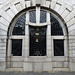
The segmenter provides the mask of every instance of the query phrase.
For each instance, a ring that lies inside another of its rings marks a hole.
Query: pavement
[[[39,72],[41,73],[35,72],[0,72],[0,75],[75,75],[75,72],[55,72],[51,73],[47,72]]]

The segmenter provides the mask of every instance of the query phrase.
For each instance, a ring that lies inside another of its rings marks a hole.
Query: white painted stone
[[[30,7],[30,1],[26,1],[25,4],[26,2],[26,7]]]
[[[74,30],[75,30],[75,24],[73,25],[69,27],[68,28],[69,33],[70,32]]]
[[[0,23],[1,23],[7,26],[8,28],[9,22],[7,20],[2,17],[0,17]]]
[[[64,62],[64,66],[62,67],[67,67],[65,68],[69,67],[69,62]]]
[[[71,71],[75,71],[75,66],[74,68],[75,64],[75,63],[71,62],[69,64],[69,69],[70,67]]]
[[[34,6],[36,5],[36,1],[34,0],[30,0],[31,5]]]
[[[4,57],[0,58],[0,63],[3,62],[7,61],[6,60],[6,58],[2,58]]]
[[[33,71],[33,64],[31,63],[24,63],[23,67],[24,65],[24,71]]]
[[[61,62],[53,62],[53,67],[56,68],[62,68],[63,67],[63,63]]]
[[[13,18],[15,15],[11,9],[10,9],[5,12],[7,12],[9,16]]]
[[[23,68],[8,68],[7,67],[6,72],[12,72],[13,71],[20,72],[24,71]]]
[[[18,12],[17,7],[16,9],[15,5],[13,5],[10,7],[11,9],[14,13],[16,15]]]
[[[6,63],[4,62],[0,62],[0,71],[5,71],[6,67]]]
[[[68,23],[67,21],[67,25],[68,27],[75,23],[75,18],[72,18]]]
[[[12,0],[11,3],[11,5],[14,5],[20,2],[19,0],[14,0],[16,1]]]
[[[0,4],[4,3],[4,2],[8,0],[0,0]]]
[[[6,25],[5,25],[1,23],[0,24],[0,29],[2,29],[6,31],[7,31],[7,29]]]
[[[63,57],[54,56],[56,57],[52,57],[52,61],[68,61],[68,57],[62,56]]]
[[[45,1],[47,2],[44,1],[46,3],[43,3],[43,6],[45,6],[49,8],[51,3],[49,2],[51,1]],[[42,0],[42,1],[43,1],[43,0]]]
[[[6,50],[2,50],[4,49],[0,50],[0,54],[5,54],[6,52]]]
[[[19,3],[15,5],[18,11],[21,11],[22,9],[22,8],[20,3]]]
[[[34,66],[33,71],[36,72],[42,72],[43,68],[43,63],[34,63],[34,64],[33,68]]]
[[[64,18],[70,13],[68,12],[70,11],[66,10],[60,15]]]
[[[62,0],[57,0],[57,3],[61,5],[65,4],[64,3],[64,1]]]
[[[24,8],[25,10],[25,0],[19,0],[23,10]]]
[[[64,8],[65,3],[63,6],[61,6],[59,10],[58,9],[58,13],[61,15],[65,10],[65,6]]]
[[[6,56],[6,54],[0,54],[0,58],[5,58]]]
[[[8,37],[5,35],[0,35],[0,39],[6,39]],[[2,32],[3,32],[3,31],[2,30]]]
[[[64,20],[66,21],[64,22],[67,22],[71,20],[73,17],[74,19],[74,14],[71,12],[70,14],[66,16]]]
[[[74,30],[70,32],[69,31],[69,36],[71,36],[75,35],[75,30]]]
[[[73,7],[67,4],[64,6],[71,12],[73,9]]]
[[[52,71],[52,62],[48,62],[50,63],[43,63],[43,71]]]
[[[23,66],[23,62],[10,62],[11,66],[11,68],[22,68]]]
[[[56,1],[52,0],[51,5],[51,9],[55,9],[54,8],[56,4]]]
[[[53,71],[70,71],[70,69],[68,68],[53,68]]]
[[[62,5],[60,5],[56,3],[56,5],[54,9],[56,11],[58,11],[61,6]]]
[[[10,57],[12,58],[8,57],[9,59],[8,60],[9,62],[11,58],[11,61],[16,62],[21,62],[19,61],[23,62],[23,60],[24,60],[22,56],[20,56],[16,57],[18,56],[13,57],[15,56]]]
[[[2,15],[3,19],[4,18],[9,22],[11,22],[12,19],[5,11]]]

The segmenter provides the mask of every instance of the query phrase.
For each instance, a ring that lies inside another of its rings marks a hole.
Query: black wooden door
[[[30,40],[30,56],[46,56],[46,29],[47,27],[46,26],[38,27],[29,26]]]

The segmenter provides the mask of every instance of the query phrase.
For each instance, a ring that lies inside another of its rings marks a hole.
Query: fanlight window
[[[57,19],[51,14],[50,15],[51,20],[50,18],[51,24],[51,34],[52,36],[56,36],[63,35],[63,31],[61,26]]]
[[[43,26],[43,24],[44,24],[48,24],[47,23],[47,21],[50,21],[51,25],[50,23],[51,26],[49,27],[51,27],[49,31],[49,32],[51,31],[50,37],[53,37],[51,38],[56,37],[58,36],[61,38],[56,39],[58,38],[56,38],[52,39],[53,43],[52,42],[53,46],[54,56],[64,56],[64,39],[62,38],[60,36],[64,37],[62,36],[64,36],[64,33],[62,27],[60,23],[54,15],[53,13],[48,12],[44,10],[40,10],[40,14],[39,12],[40,15],[38,15],[39,17],[39,24],[36,19],[37,17],[36,18],[37,14],[36,16],[37,11],[35,10],[31,10],[33,11],[26,12],[26,13],[21,15],[17,20],[15,23],[14,28],[13,26],[12,36],[16,36],[16,38],[18,34],[19,38],[19,39],[14,38],[14,39],[12,38],[11,42],[12,40],[12,49],[11,54],[14,56],[22,56],[23,39],[24,37],[22,39],[22,36],[25,36],[25,31],[26,25],[24,24],[28,24],[26,23],[27,19],[29,22],[28,22],[29,24],[33,24],[33,25],[38,23],[38,24]],[[46,46],[45,48],[46,44],[47,37],[46,39],[47,33],[46,35],[47,25],[46,26],[45,28],[40,28],[39,26],[31,27],[29,25],[28,29],[29,27],[29,32],[28,34],[30,33],[30,37],[29,35],[26,36],[28,36],[32,39],[30,39],[31,43],[30,42],[31,46],[28,47],[31,47],[31,51],[29,51],[30,56],[34,56],[32,55],[37,56],[46,56],[47,51],[46,50]],[[34,48],[39,47],[40,45],[41,47],[39,49],[40,49],[38,52],[38,48],[37,51],[35,51],[36,49],[32,49]],[[43,40],[45,41],[45,45],[44,42],[42,45],[40,41],[41,41]],[[32,47],[33,45],[33,41],[36,41],[36,44],[34,44],[34,47]],[[50,17],[50,20],[47,20],[48,18],[46,17]],[[41,48],[44,46],[44,48],[42,51]],[[29,14],[29,16],[25,16],[28,14]],[[35,40],[33,38],[34,36]],[[39,45],[37,43],[38,41]],[[44,35],[44,39],[43,37]],[[39,38],[36,38],[37,37]]]
[[[25,35],[25,27],[26,15],[24,14],[20,17],[19,17],[15,24],[14,28],[13,29],[12,35]]]

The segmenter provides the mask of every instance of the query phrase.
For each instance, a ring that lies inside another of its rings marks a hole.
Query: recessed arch
[[[67,57],[65,58],[65,56],[67,56],[68,54],[66,54],[66,51],[68,51],[68,49],[67,50],[65,48],[68,47],[68,44],[66,45],[66,47],[65,47],[65,45],[67,43],[67,39],[68,37],[67,36],[68,34],[67,33],[68,30],[66,30],[67,27],[66,26],[64,22],[64,20],[62,21],[62,19],[61,16],[58,15],[55,11],[53,11],[52,9],[49,9],[45,7],[31,7],[23,10],[17,14],[15,17],[13,18],[12,22],[10,23],[9,30],[8,30],[8,37],[9,39],[8,39],[8,50],[7,51],[11,53],[7,53],[7,60],[9,56],[10,59],[12,60],[9,62],[11,64],[11,62],[13,63],[14,61],[12,61],[16,58],[19,60],[19,63],[21,61],[22,63],[21,64],[22,64],[22,66],[21,66],[23,68],[23,63],[25,63],[25,62],[22,62],[27,57],[27,59],[34,58],[34,55],[32,54],[32,56],[29,55],[29,53],[30,51],[29,51],[29,47],[31,46],[29,44],[30,43],[30,37],[29,37],[29,26],[31,25],[31,26],[36,26],[36,28],[42,29],[41,28],[39,28],[39,26],[42,27],[42,26],[47,26],[46,30],[47,30],[46,35],[44,35],[45,36],[45,44],[44,44],[45,45],[45,48],[43,48],[41,47],[42,49],[45,49],[44,52],[47,52],[43,55],[39,53],[43,53],[39,50],[36,51],[34,50],[35,53],[34,54],[35,54],[35,57],[37,57],[37,58],[46,58],[47,57],[49,58],[49,57],[51,58],[50,56],[50,54],[48,54],[51,49],[51,53],[52,53],[52,58],[55,58],[56,59],[57,56],[59,58],[60,55],[61,59],[63,58],[66,59]],[[11,35],[12,34],[13,29],[16,24],[17,20],[23,15],[26,14],[26,21],[25,21],[25,35],[21,36],[19,34],[17,37],[16,35]],[[60,23],[63,32],[63,35],[61,36],[59,35],[59,36],[53,36],[51,35],[51,21],[50,20],[51,17],[50,17],[50,14],[53,14],[54,17],[57,19],[57,21]],[[39,23],[37,22],[38,20],[36,20],[36,22],[33,22],[32,21],[30,22],[30,20],[29,19],[30,17],[29,17],[30,16],[29,13],[31,11],[35,10],[37,14],[37,11],[39,11],[40,12],[42,10],[42,11],[46,11],[46,14],[45,15],[46,15],[46,21],[44,21],[44,23],[42,22],[42,23],[40,23],[40,16],[42,14],[38,15],[39,16]],[[19,46],[19,44],[22,46],[19,48],[23,50],[20,50],[21,51],[21,54],[19,56],[15,54],[14,54],[15,52],[17,53],[15,50],[13,50],[14,48],[17,50],[14,46],[17,46],[18,45]],[[35,43],[37,43],[41,41],[38,39],[38,36],[40,35],[40,31],[38,32],[35,31],[35,34],[34,35],[37,36],[37,38],[36,39],[33,39]],[[57,50],[56,46],[60,49],[59,51],[60,52],[60,51],[64,53],[59,54],[57,53],[58,50]],[[62,46],[62,47],[60,47],[58,46],[59,44],[61,44],[60,46]],[[16,39],[17,42],[16,43],[14,43]],[[23,60],[19,59],[19,58],[23,58]],[[9,44],[11,45],[9,49]],[[18,61],[16,60],[16,63],[18,63]],[[32,60],[28,62],[31,62],[31,61],[35,62]],[[12,68],[12,66],[10,65],[10,68]],[[55,44],[58,42],[58,45]],[[20,66],[17,66],[18,69]],[[61,48],[62,48],[63,50],[61,51]],[[43,39],[40,37],[40,39]],[[37,48],[37,49],[40,49],[40,48]],[[36,9],[38,10],[36,11]],[[11,57],[13,58],[11,59]],[[13,64],[13,66],[15,65]],[[48,20],[49,17],[49,20]],[[35,28],[34,29],[36,30]],[[56,53],[56,54],[53,54]],[[19,44],[18,43],[19,42]],[[34,43],[32,42],[32,43]],[[14,44],[16,44],[14,45]],[[36,45],[36,46],[38,46]],[[31,52],[33,52],[31,51]],[[42,62],[44,62],[42,61]],[[45,62],[47,62],[45,61]],[[38,8],[38,9],[37,8]],[[31,39],[32,40],[32,39]],[[51,40],[51,41],[50,41]],[[42,44],[41,44],[42,45]],[[34,45],[35,46],[35,45]],[[63,46],[62,45],[63,45]],[[11,47],[12,46],[12,47]],[[40,46],[39,46],[40,47]],[[33,48],[33,47],[32,47]],[[63,48],[62,48],[63,47]],[[12,48],[12,49],[11,49]],[[11,50],[11,51],[10,51]],[[13,50],[13,51],[12,51]],[[43,50],[42,50],[43,51]],[[36,54],[37,53],[37,54]],[[26,60],[25,60],[26,61]],[[62,61],[62,60],[61,60]]]
[[[53,9],[42,6],[40,6],[40,8],[53,13],[56,17],[57,16],[58,19],[61,20],[65,28],[66,35],[68,36],[68,28],[65,21],[61,16],[62,15],[60,15],[54,10]],[[10,23],[7,31],[7,35],[8,37],[10,27],[16,17],[19,17],[19,15],[26,12],[27,11],[36,9],[36,7],[35,6],[31,6],[31,7],[26,8],[17,13]]]

